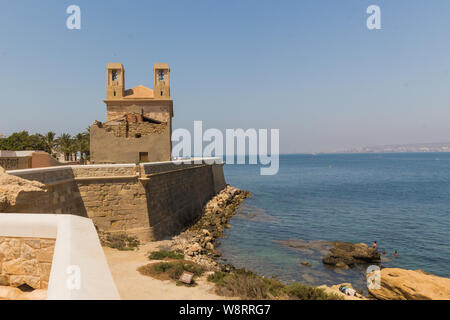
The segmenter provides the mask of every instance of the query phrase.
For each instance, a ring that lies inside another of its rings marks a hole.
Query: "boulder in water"
[[[342,242],[338,241],[333,243],[334,246],[331,248],[329,253],[322,259],[323,263],[329,265],[339,267],[343,267],[347,266],[352,267],[357,263],[363,264],[366,263],[373,263],[377,264],[380,263],[381,259],[380,253],[375,249],[371,248],[366,244],[362,243],[356,244],[346,242]]]

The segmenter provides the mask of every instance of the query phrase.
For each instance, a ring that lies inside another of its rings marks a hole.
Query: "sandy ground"
[[[156,251],[163,242],[152,242],[143,245],[136,251],[121,251],[107,247],[103,247],[114,280],[122,299],[149,300],[180,300],[184,299],[191,300],[213,300],[224,299],[224,297],[219,296],[214,293],[214,286],[206,281],[206,275],[195,281],[199,284],[194,287],[177,286],[173,281],[161,281],[148,276],[141,275],[136,268],[153,262],[147,258],[149,252]]]

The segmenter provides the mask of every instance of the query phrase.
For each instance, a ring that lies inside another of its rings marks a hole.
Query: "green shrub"
[[[151,253],[148,258],[151,260],[162,260],[166,258],[181,260],[184,259],[184,254],[182,254],[171,251],[159,250],[161,251],[156,251]]]
[[[137,238],[133,236],[129,236],[125,234],[107,234],[105,239],[102,241],[102,245],[103,245],[120,250],[124,251],[127,250],[133,250],[139,247],[140,243],[140,242]]]
[[[208,277],[208,280],[216,284],[216,292],[220,295],[235,297],[240,297],[244,299],[254,299],[258,300],[267,299],[272,299],[283,296],[283,292],[284,284],[274,279],[268,279],[257,275],[250,271],[244,269],[240,269],[233,273],[216,272]]]
[[[264,278],[250,271],[244,269],[240,269],[233,273],[216,272],[208,276],[208,281],[212,282],[216,284],[216,293],[223,296],[235,297],[239,297],[243,299],[259,300],[270,299],[291,299],[314,300],[320,300],[339,299],[338,295],[329,295],[321,289],[297,283],[287,286],[281,282],[275,279]]]
[[[331,294],[326,293],[323,289],[315,287],[309,286],[299,283],[294,283],[286,287],[286,293],[291,297],[295,299],[304,300],[339,300],[342,298],[337,295]]]
[[[194,274],[194,278],[191,284],[195,284],[195,278],[200,276],[206,271],[203,267],[199,265],[189,261],[176,261],[172,262],[162,262],[150,264],[143,266],[138,268],[138,271],[142,274],[153,277],[158,279],[165,280],[169,279],[177,281],[177,284],[185,284],[178,281],[180,277],[184,271],[191,272]]]
[[[218,271],[209,275],[207,279],[210,282],[212,282],[216,284],[217,285],[223,285],[225,284],[224,279],[225,279],[227,274],[223,272]]]

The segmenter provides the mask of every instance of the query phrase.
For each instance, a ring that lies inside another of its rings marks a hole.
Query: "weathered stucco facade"
[[[125,71],[123,65],[119,63],[108,63],[107,68],[107,88],[106,107],[107,121],[104,123],[96,121],[90,128],[91,136],[91,163],[129,163],[163,161],[171,160],[171,139],[173,108],[173,102],[170,97],[170,69],[167,63],[156,63],[153,69],[154,75],[153,84],[154,90],[141,85],[131,89],[125,90]]]

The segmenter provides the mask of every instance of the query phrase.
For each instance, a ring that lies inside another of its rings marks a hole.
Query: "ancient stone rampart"
[[[189,161],[168,162],[155,162],[157,163],[97,165],[73,166],[7,171],[8,174],[28,180],[37,181],[45,186],[43,191],[34,193],[22,192],[17,194],[14,204],[0,210],[4,212],[15,213],[46,213],[73,214],[91,218],[98,230],[113,233],[125,233],[138,236],[142,240],[160,239],[178,232],[201,216],[203,205],[226,185],[221,164],[209,164],[203,161],[196,163]]]

